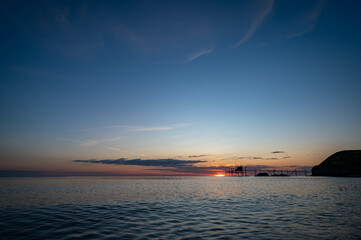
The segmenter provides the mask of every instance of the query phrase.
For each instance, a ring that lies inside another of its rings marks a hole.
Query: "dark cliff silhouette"
[[[346,151],[342,151],[335,153],[329,157],[320,164],[312,168],[312,176],[338,176],[357,177],[361,177],[361,150],[348,150]]]

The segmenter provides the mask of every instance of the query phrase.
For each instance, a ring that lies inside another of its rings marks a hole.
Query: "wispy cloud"
[[[106,147],[102,147],[105,149],[117,151],[121,151],[122,150],[118,148],[105,146]]]
[[[142,126],[135,126],[123,125],[119,125],[107,126],[103,128],[121,128],[128,131],[134,132],[138,132],[157,131],[165,131],[172,130],[178,128],[190,126],[193,124],[184,123],[182,124],[177,124],[165,126],[146,127]]]
[[[99,143],[110,142],[121,140],[125,138],[125,136],[119,136],[117,137],[112,138],[96,139],[79,140],[75,140],[73,139],[60,137],[60,139],[62,139],[71,142],[76,143],[82,146],[91,146],[99,144]],[[114,147],[113,151],[115,149]]]
[[[274,151],[270,153],[275,154],[286,153],[284,151]]]
[[[291,33],[286,36],[287,39],[295,38],[303,35],[307,33],[313,29],[316,25],[316,22],[320,15],[324,7],[325,0],[318,0],[311,10],[307,12],[301,17],[301,21],[300,25],[295,31]]]
[[[303,35],[312,30],[316,25],[317,24],[313,24],[304,30],[303,31],[290,34],[287,36],[288,39],[293,38],[295,38]]]
[[[241,45],[253,36],[253,35],[261,25],[267,15],[272,11],[274,0],[266,0],[263,5],[263,7],[260,11],[254,18],[250,26],[250,27],[246,33],[233,47],[234,48],[235,48]]]
[[[147,131],[164,131],[171,130],[177,127],[171,126],[166,126],[150,127],[142,127],[130,126],[126,128],[128,129],[126,130],[138,132]]]
[[[312,22],[316,21],[319,17],[320,14],[324,7],[325,1],[326,0],[318,0],[314,6],[305,16],[305,21]]]
[[[187,63],[193,61],[198,58],[206,54],[213,52],[214,49],[206,49],[208,50],[203,50],[192,54],[186,59],[185,63]]]
[[[187,156],[190,158],[196,158],[208,156],[204,154],[202,155],[193,155]]]

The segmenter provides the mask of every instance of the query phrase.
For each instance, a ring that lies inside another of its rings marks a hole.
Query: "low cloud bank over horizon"
[[[144,166],[148,166],[167,167],[179,167],[190,166],[190,165],[204,162],[208,162],[207,161],[195,160],[188,160],[166,159],[150,159],[146,160],[138,159],[131,159],[129,160],[125,158],[119,158],[121,159],[109,160],[111,159],[99,160],[92,159],[90,160],[74,160],[71,162],[90,163],[101,164],[122,165]]]
[[[107,159],[103,160],[74,160],[71,162],[84,163],[102,164],[117,165],[128,165],[150,167],[161,167],[163,168],[149,169],[146,170],[153,171],[151,170],[160,171],[167,171],[177,173],[208,174],[212,174],[216,171],[224,171],[224,166],[196,166],[193,164],[203,163],[209,161],[197,160],[189,160],[167,159],[131,159],[122,158],[118,159],[112,160]],[[206,155],[199,155],[195,156],[189,156],[194,157],[204,156]]]
[[[227,166],[197,166],[193,164],[208,162],[203,160],[188,160],[166,159],[131,159],[121,158],[112,160],[109,159],[99,160],[92,159],[88,160],[72,160],[72,162],[81,163],[101,164],[118,165],[128,165],[150,167],[162,167],[158,168],[145,169],[148,171],[166,171],[176,173],[187,173],[194,174],[209,175],[214,174],[221,171],[223,172]],[[306,170],[310,170],[311,166],[278,166],[278,167],[270,165],[247,165],[246,168],[253,169],[261,169],[259,168],[268,169],[274,169],[295,167],[296,168]]]

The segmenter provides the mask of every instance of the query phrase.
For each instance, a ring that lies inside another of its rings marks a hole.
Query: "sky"
[[[194,1],[31,1],[4,0],[0,2],[0,108],[0,174],[18,173],[64,175],[210,175],[222,172],[225,166],[239,165],[262,168],[305,169],[317,165],[330,155],[341,150],[361,149],[361,28],[360,1],[316,0]]]

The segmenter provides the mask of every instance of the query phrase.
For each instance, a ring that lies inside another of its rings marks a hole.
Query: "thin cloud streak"
[[[121,128],[128,131],[133,132],[138,132],[157,131],[165,131],[172,130],[178,128],[185,127],[193,125],[194,124],[189,124],[186,123],[182,124],[177,124],[165,126],[147,127],[139,126],[121,125],[107,126],[103,128]]]
[[[270,153],[275,154],[286,153],[284,151],[274,151]]]
[[[128,129],[130,131],[140,132],[147,131],[165,131],[174,129],[176,127],[168,126],[152,127],[135,127],[129,126]]]
[[[272,11],[274,0],[269,0],[264,4],[265,6],[253,20],[249,29],[244,36],[244,37],[239,40],[232,48],[236,48],[243,44],[245,42],[250,38],[253,36],[253,35],[261,25],[267,15]]]
[[[121,151],[121,149],[113,147],[109,147],[105,146],[107,147],[102,147],[105,149],[117,151]]]
[[[320,15],[324,7],[324,0],[319,0],[312,9],[303,16],[302,20],[303,30],[292,33],[286,36],[287,39],[291,39],[294,38],[299,37],[307,33],[312,30],[316,26],[316,22]]]
[[[189,158],[196,158],[208,156],[204,154],[202,155],[191,155],[187,157]]]
[[[312,22],[316,21],[319,17],[322,10],[323,10],[325,1],[323,0],[319,0],[311,11],[307,13],[306,17],[305,15],[305,20],[311,22]]]
[[[193,54],[190,56],[188,58],[185,62],[186,63],[193,61],[198,58],[206,54],[213,52],[214,49],[210,49],[206,50],[203,50]]]
[[[301,32],[296,33],[288,35],[287,38],[288,39],[295,38],[303,35],[312,30],[316,25],[314,24],[313,23],[310,27]]]
[[[107,142],[111,142],[121,140],[125,138],[125,136],[121,136],[112,138],[97,139],[79,140],[75,140],[73,139],[60,137],[60,139],[61,139],[75,143],[76,143],[82,146],[92,146],[96,145],[100,143]]]

